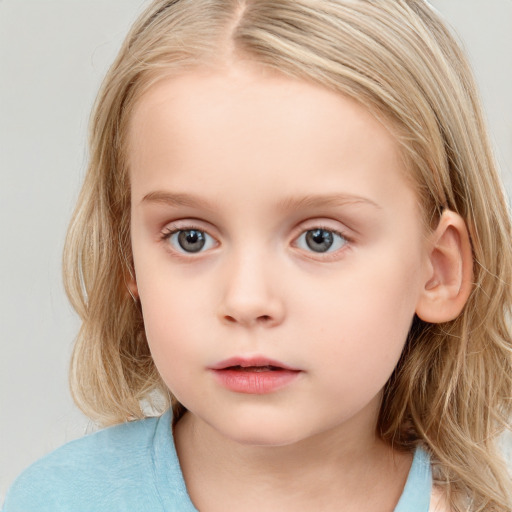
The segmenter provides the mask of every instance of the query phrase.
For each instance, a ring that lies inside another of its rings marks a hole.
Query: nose
[[[219,307],[219,317],[224,323],[240,325],[246,327],[253,327],[258,326],[273,327],[282,323],[285,316],[285,307],[282,288],[280,289],[277,277],[277,269],[272,267],[271,261],[263,256],[254,253],[234,258],[227,265],[222,291],[222,295]]]

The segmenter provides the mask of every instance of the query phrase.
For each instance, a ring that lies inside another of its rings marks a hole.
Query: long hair
[[[431,453],[436,484],[444,486],[454,511],[510,511],[512,486],[497,447],[497,438],[508,424],[511,412],[512,369],[511,347],[512,263],[510,215],[495,165],[472,73],[457,43],[433,9],[424,0],[158,0],[151,3],[134,24],[102,85],[90,123],[90,164],[67,237],[64,261],[64,276],[68,296],[83,321],[72,358],[70,378],[74,399],[85,413],[103,425],[145,417],[148,402],[159,412],[171,402],[176,421],[186,410],[167,391],[153,363],[145,336],[141,307],[132,299],[125,283],[133,270],[130,242],[130,185],[125,157],[127,126],[135,104],[149,87],[164,76],[183,74],[189,69],[231,62],[242,56],[296,78],[308,80],[356,100],[390,127],[400,147],[425,214],[425,223],[432,228],[445,207],[463,216],[470,232],[474,261],[474,287],[462,314],[454,321],[436,325],[414,319],[400,362],[386,386],[379,419],[379,435],[398,449],[411,450],[420,443]]]

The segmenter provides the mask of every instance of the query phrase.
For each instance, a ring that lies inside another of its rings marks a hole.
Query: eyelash
[[[293,246],[309,254],[311,257],[326,260],[335,258],[339,252],[344,250],[347,244],[352,243],[352,239],[341,231],[336,230],[324,225],[314,225],[307,229],[302,229],[298,235],[293,238]],[[343,243],[342,247],[332,251],[328,250],[324,252],[317,252],[313,250],[302,249],[297,245],[300,238],[308,235],[306,234],[317,230],[324,231],[342,239]],[[172,226],[164,228],[160,236],[161,242],[169,242],[174,235],[187,232],[196,231],[205,235],[213,240],[216,240],[202,227],[193,224],[177,227]],[[168,243],[169,249],[173,252],[185,257],[192,257],[196,254],[203,252],[203,246],[196,252],[192,251],[188,251],[171,246],[171,243]]]

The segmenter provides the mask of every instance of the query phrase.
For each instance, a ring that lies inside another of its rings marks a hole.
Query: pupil
[[[308,231],[306,235],[306,243],[310,249],[316,252],[325,252],[332,246],[333,242],[333,234],[327,230],[321,229],[317,229]]]
[[[188,252],[198,252],[204,247],[205,243],[205,238],[204,234],[200,231],[196,230],[187,230],[185,231],[181,231],[178,236],[178,242],[182,249]]]

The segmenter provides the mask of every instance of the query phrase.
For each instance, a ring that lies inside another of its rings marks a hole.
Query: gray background
[[[27,465],[55,447],[84,433],[88,427],[87,421],[73,406],[67,387],[67,365],[78,322],[63,293],[60,272],[61,253],[65,231],[85,168],[85,136],[90,107],[101,79],[119,47],[130,23],[141,9],[143,0],[0,0],[0,341],[0,501],[15,476]],[[456,30],[466,46],[480,85],[496,151],[510,198],[512,190],[512,0],[437,0],[432,2]]]

